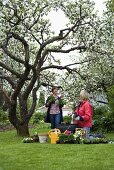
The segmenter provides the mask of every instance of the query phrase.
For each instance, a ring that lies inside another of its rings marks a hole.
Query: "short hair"
[[[58,90],[58,88],[56,87],[52,87],[51,91],[52,93],[55,89]]]
[[[83,90],[80,91],[80,96],[84,99],[88,99],[89,97],[89,95],[87,91],[83,89]]]

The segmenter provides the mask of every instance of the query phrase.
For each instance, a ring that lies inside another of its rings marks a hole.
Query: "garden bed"
[[[14,129],[14,126],[10,124],[1,124],[0,127],[0,132],[4,132],[5,131]]]
[[[15,129],[13,125],[11,124],[0,124],[0,132],[8,131],[11,130]],[[35,126],[33,125],[29,125],[29,128],[33,128]]]

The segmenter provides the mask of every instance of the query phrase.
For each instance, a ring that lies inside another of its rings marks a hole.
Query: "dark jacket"
[[[47,111],[46,118],[45,116],[45,121],[46,123],[50,123],[50,113],[51,105],[55,103],[55,98],[51,95],[47,98],[45,106],[48,108]],[[61,116],[61,120],[60,123],[63,122],[63,116],[62,107],[63,107],[65,103],[64,100],[59,97],[58,96],[59,103],[59,107]]]

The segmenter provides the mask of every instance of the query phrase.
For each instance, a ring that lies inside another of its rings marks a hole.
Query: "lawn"
[[[16,132],[14,130],[10,130],[12,131],[0,132],[0,170],[114,170],[114,144],[93,144],[89,145],[85,144],[54,144],[46,143],[42,144],[38,143],[22,143],[22,138],[16,136]],[[114,140],[114,134],[108,134],[108,138],[113,138]]]

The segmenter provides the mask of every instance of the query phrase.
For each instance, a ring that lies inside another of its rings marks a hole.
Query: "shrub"
[[[8,116],[6,112],[1,109],[3,108],[0,108],[0,122],[2,123],[6,123],[8,120]]]
[[[103,125],[103,129],[105,129],[105,131],[109,132],[114,131],[114,118],[112,117],[105,117],[102,123]]]
[[[111,110],[113,118],[114,116],[114,85],[110,87],[107,89],[107,94],[109,102],[109,106]]]
[[[72,115],[69,113],[68,115],[64,116],[63,121],[65,122],[63,123],[70,124],[72,119]]]
[[[99,107],[94,109],[93,118],[93,125],[92,130],[95,131],[107,131],[109,129],[108,126],[107,121],[108,123],[111,115],[110,114],[109,108],[106,106],[101,106]]]
[[[33,125],[34,124],[41,123],[39,122],[43,120],[44,121],[46,114],[46,113],[41,112],[37,112],[36,114],[35,112],[32,118]]]

